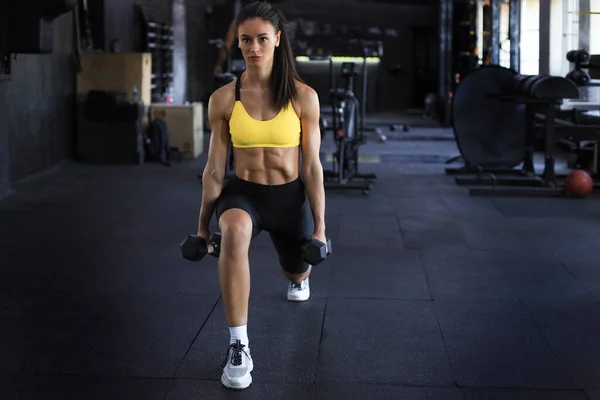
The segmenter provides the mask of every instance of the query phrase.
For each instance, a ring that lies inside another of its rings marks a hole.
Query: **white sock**
[[[234,343],[238,340],[240,340],[243,345],[248,346],[249,341],[247,333],[247,325],[242,325],[244,326],[230,327],[229,326],[230,336],[230,344]]]

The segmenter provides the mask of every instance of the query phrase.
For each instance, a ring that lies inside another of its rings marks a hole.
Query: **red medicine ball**
[[[573,197],[577,197],[581,198],[587,196],[592,192],[593,188],[593,180],[589,174],[585,171],[581,170],[574,170],[566,177],[565,184],[565,188],[567,195]]]

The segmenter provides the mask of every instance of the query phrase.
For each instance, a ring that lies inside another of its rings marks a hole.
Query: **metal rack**
[[[152,54],[151,96],[152,103],[163,103],[165,100],[165,94],[169,85],[173,80],[173,62],[174,34],[172,26],[166,24],[153,21],[147,21],[145,25],[144,50]]]

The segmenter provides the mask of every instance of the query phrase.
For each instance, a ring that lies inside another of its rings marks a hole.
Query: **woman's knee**
[[[229,209],[223,213],[219,219],[219,226],[222,236],[222,249],[221,251],[233,256],[243,255],[247,254],[252,235],[253,226],[252,221],[249,215],[246,211],[239,209]]]

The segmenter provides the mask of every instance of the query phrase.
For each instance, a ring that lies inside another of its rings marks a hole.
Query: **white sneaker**
[[[308,276],[305,280],[298,284],[293,284],[295,283],[290,282],[287,293],[287,300],[297,302],[307,301],[310,297],[310,292],[309,279]]]
[[[238,340],[236,343],[230,345],[225,362],[221,382],[226,388],[233,389],[244,389],[250,386],[252,382],[251,372],[253,369],[253,361],[251,357],[249,348],[244,345]]]

